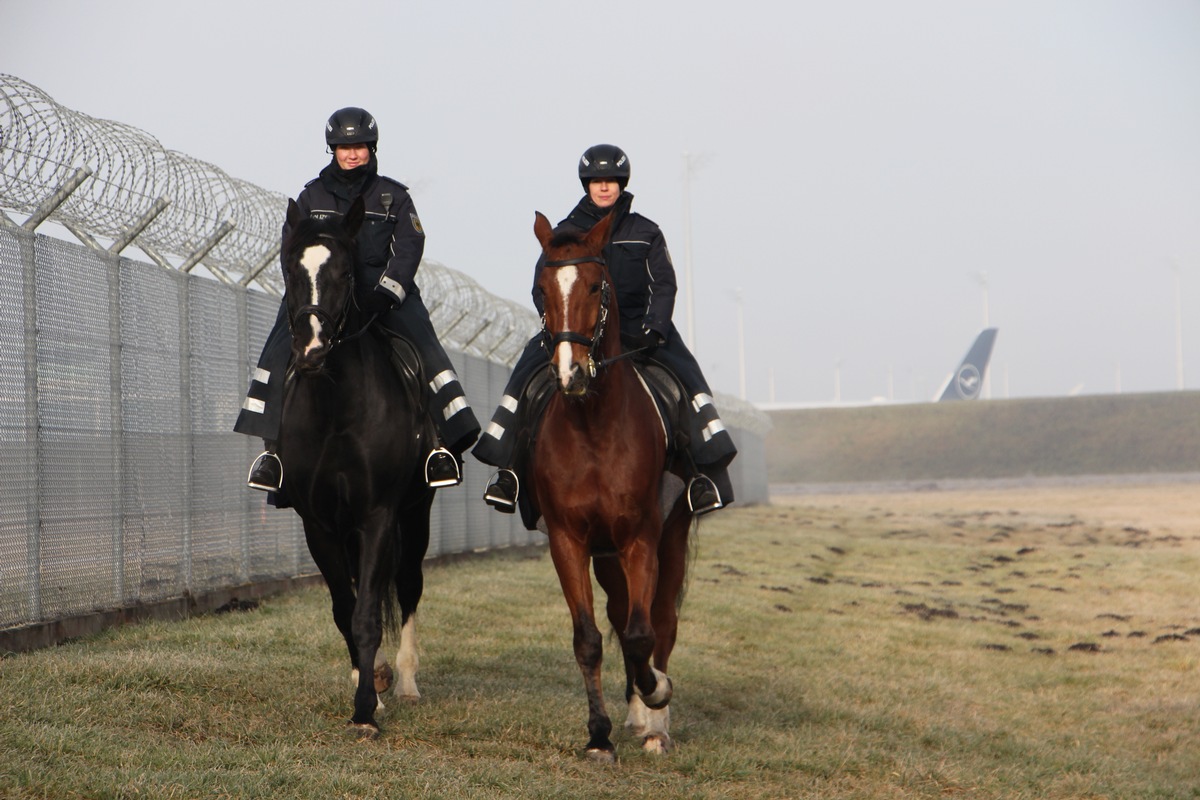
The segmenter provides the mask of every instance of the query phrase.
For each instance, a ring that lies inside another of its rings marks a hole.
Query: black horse
[[[374,712],[382,707],[377,694],[390,686],[391,671],[379,651],[384,627],[399,628],[400,642],[396,661],[399,683],[395,693],[408,700],[420,697],[415,682],[417,657],[414,616],[423,590],[422,563],[428,546],[430,509],[434,493],[424,480],[422,455],[435,433],[421,407],[417,381],[402,380],[386,338],[369,330],[373,317],[360,309],[354,286],[355,236],[363,220],[364,208],[360,197],[343,218],[319,219],[304,216],[290,199],[287,214],[289,233],[283,246],[287,312],[291,328],[293,367],[286,386],[278,454],[286,477],[284,498],[302,517],[308,547],[330,590],[334,620],[348,647],[356,688],[351,728],[364,738],[379,734]]]

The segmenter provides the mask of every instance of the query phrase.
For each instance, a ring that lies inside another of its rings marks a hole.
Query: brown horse
[[[601,682],[602,636],[596,624],[589,561],[607,597],[607,617],[620,638],[626,673],[627,727],[651,753],[670,750],[669,713],[672,685],[666,673],[677,632],[678,611],[688,558],[691,515],[680,493],[683,484],[668,472],[667,433],[652,397],[629,360],[622,358],[615,293],[601,253],[610,233],[611,217],[604,218],[589,233],[553,232],[547,218],[538,212],[534,228],[546,258],[538,283],[544,294],[544,330],[558,389],[547,405],[531,455],[531,501],[546,523],[551,554],[573,621],[575,655],[584,679],[589,706],[587,757],[604,762],[615,761],[611,722],[604,704]]]

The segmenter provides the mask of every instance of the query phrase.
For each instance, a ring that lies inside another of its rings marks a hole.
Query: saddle
[[[370,333],[383,341],[388,347],[392,365],[400,376],[411,401],[424,410],[426,403],[420,388],[424,381],[422,365],[415,347],[408,339],[386,327],[378,321],[370,325]]]
[[[633,363],[636,372],[654,400],[666,434],[667,456],[660,500],[664,518],[683,489],[685,483],[670,470],[678,457],[690,459],[686,406],[688,395],[681,381],[664,365],[652,359],[637,357]],[[514,452],[518,454],[513,468],[523,485],[529,473],[529,456],[537,439],[544,411],[555,389],[553,373],[548,369],[538,371],[527,383],[519,399],[518,429]],[[545,524],[531,502],[531,492],[521,491],[518,496],[518,505],[523,523],[527,530],[540,530],[546,534]]]

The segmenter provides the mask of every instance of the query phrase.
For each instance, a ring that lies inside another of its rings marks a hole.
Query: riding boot
[[[503,513],[515,513],[517,506],[517,500],[519,493],[519,479],[513,469],[501,468],[497,472],[483,494],[485,502]]]
[[[275,452],[276,446],[274,442],[264,441],[265,450],[256,458],[251,467],[247,479],[247,485],[251,488],[271,492],[277,492],[281,490],[283,479],[283,464]]]
[[[459,460],[449,449],[440,445],[428,454],[425,465],[425,472],[427,484],[432,488],[455,486],[461,484],[462,478]]]
[[[693,477],[689,483],[688,490],[688,501],[690,510],[697,516],[719,509],[724,506],[716,485],[711,478],[701,473]]]

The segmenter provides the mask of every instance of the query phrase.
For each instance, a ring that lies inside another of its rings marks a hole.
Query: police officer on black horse
[[[301,191],[296,203],[304,214],[319,218],[345,215],[355,197],[363,196],[367,215],[357,237],[358,253],[355,266],[356,302],[376,316],[376,331],[406,340],[415,350],[420,361],[425,402],[441,440],[426,457],[426,480],[433,487],[461,484],[460,455],[476,441],[480,428],[458,377],[435,332],[415,281],[426,238],[407,187],[378,173],[376,154],[379,132],[375,119],[362,108],[348,107],[336,111],[326,123],[325,138],[334,159]],[[266,448],[251,467],[247,482],[252,488],[279,493],[285,477],[275,447],[280,428],[285,385],[290,361],[291,337],[284,303],[266,342],[234,430],[263,438]],[[289,231],[286,222],[283,231],[285,240]]]
[[[572,228],[585,233],[610,212],[614,215],[609,242],[603,252],[618,300],[622,341],[628,349],[640,349],[642,354],[665,366],[681,381],[687,393],[690,418],[685,421],[689,432],[691,461],[698,469],[688,486],[689,504],[694,513],[703,514],[733,502],[733,492],[727,469],[737,450],[717,411],[710,390],[697,363],[672,322],[676,290],[675,273],[662,232],[654,222],[629,209],[634,196],[626,190],[631,171],[627,155],[617,146],[603,144],[590,147],[579,160],[578,174],[586,194],[557,229]],[[483,462],[500,468],[485,491],[484,500],[501,512],[515,512],[521,483],[514,468],[516,442],[523,419],[521,399],[531,378],[551,364],[541,333],[529,341],[512,374],[501,401],[472,454]],[[544,310],[537,280],[545,261],[543,256],[535,267],[533,301],[540,315]]]

